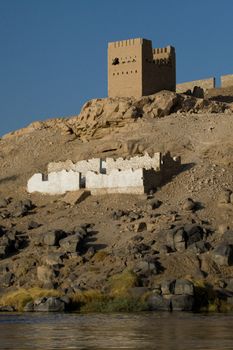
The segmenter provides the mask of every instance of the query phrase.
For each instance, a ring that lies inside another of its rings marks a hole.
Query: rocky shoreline
[[[231,269],[233,262],[233,233],[227,226],[221,225],[221,240],[216,241],[216,234],[219,239],[219,232],[214,232],[209,223],[193,219],[202,205],[188,197],[182,204],[181,212],[172,212],[163,219],[163,229],[156,230],[157,218],[161,219],[160,208],[164,204],[153,195],[140,198],[140,209],[128,210],[110,210],[109,216],[122,233],[127,229],[131,236],[122,246],[115,243],[115,247],[96,247],[89,242],[95,241],[95,224],[82,224],[70,230],[58,229],[44,229],[43,225],[31,219],[38,210],[38,205],[27,199],[16,202],[11,198],[3,198],[0,203],[0,214],[7,226],[1,226],[0,237],[0,256],[1,260],[0,277],[1,290],[0,299],[0,311],[49,312],[75,311],[80,312],[159,311],[193,311],[197,312],[208,311],[233,311],[233,278],[220,276],[220,269]],[[191,261],[190,276],[168,279],[164,273],[166,269],[162,259],[176,256],[184,265],[187,258]],[[219,204],[231,206],[232,193],[229,189],[219,195]],[[18,231],[13,221],[23,220],[27,221],[27,233]],[[218,269],[218,275],[211,272],[213,268]],[[205,277],[214,275],[213,282]],[[85,277],[90,274],[89,282]]]

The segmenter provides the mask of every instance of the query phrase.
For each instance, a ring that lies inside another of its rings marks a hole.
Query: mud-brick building
[[[152,44],[151,40],[136,38],[137,39],[132,39],[114,42],[110,42],[108,45],[108,97],[139,97],[152,94],[162,90],[166,90],[175,91],[176,87],[176,62],[175,47],[169,46],[162,48],[152,48]]]

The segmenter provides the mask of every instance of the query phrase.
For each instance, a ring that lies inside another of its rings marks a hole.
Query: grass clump
[[[90,290],[84,291],[80,291],[75,293],[71,295],[72,304],[76,305],[78,307],[94,301],[101,301],[105,298],[104,294],[99,291],[100,290],[91,289]]]
[[[126,269],[121,273],[112,276],[109,280],[110,295],[114,297],[126,296],[128,293],[129,289],[134,287],[138,285],[138,278],[136,274],[131,271]]]
[[[98,312],[102,313],[123,312],[135,312],[149,310],[145,299],[141,298],[134,298],[130,297],[129,293],[129,289],[137,285],[138,283],[138,279],[136,275],[132,272],[128,270],[124,270],[123,272],[112,276],[109,280],[108,288],[108,292],[102,293],[97,290],[91,290],[74,293],[71,297],[72,303],[72,308],[77,310],[81,312]]]
[[[81,312],[98,312],[103,313],[124,312],[135,312],[144,311],[148,310],[148,305],[144,302],[143,302],[139,299],[127,298],[121,297],[117,297],[115,298],[106,298],[100,301],[97,301],[93,300],[93,301],[82,306],[80,309]]]
[[[35,288],[26,289],[28,290],[22,288],[15,291],[9,292],[5,294],[0,297],[0,306],[9,306],[13,307],[16,311],[23,311],[23,310],[25,306],[28,302],[32,302],[37,299],[39,298],[52,296],[57,297],[61,296],[60,292],[55,290],[51,290],[34,287]]]

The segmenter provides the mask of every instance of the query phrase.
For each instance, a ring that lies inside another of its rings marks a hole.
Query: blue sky
[[[107,42],[136,37],[151,39],[154,47],[162,47],[170,44],[176,47],[177,59],[177,82],[190,80],[233,73],[233,46],[232,42],[233,32],[233,0],[227,0],[123,0],[0,0],[0,135],[26,125],[35,120],[42,120],[53,117],[78,114],[82,105],[87,99],[107,96]]]

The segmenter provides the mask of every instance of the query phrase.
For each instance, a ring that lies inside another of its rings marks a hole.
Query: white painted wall
[[[79,162],[74,163],[70,160],[63,162],[52,162],[48,164],[48,173],[61,171],[63,170],[67,170],[67,171],[71,170],[82,173],[84,175],[89,171],[94,171],[99,173],[100,171],[101,166],[101,162],[100,158],[91,158],[93,159],[77,161]]]
[[[48,181],[42,181],[42,174],[37,173],[32,176],[28,181],[27,188],[28,193],[36,192],[40,192],[46,194],[62,194],[68,191],[74,191],[80,189],[80,173],[69,170],[71,171],[61,170],[63,171],[48,173]]]
[[[143,168],[147,170],[152,169],[158,171],[160,170],[161,160],[161,154],[159,153],[155,153],[153,157],[150,157],[146,152],[144,156],[136,156],[129,159],[125,159],[121,157],[116,159],[111,158],[107,158],[106,161],[106,171],[108,175],[114,169],[124,170],[131,169],[136,169]]]
[[[124,171],[120,171],[115,169],[109,174],[97,174],[93,172],[87,172],[86,177],[86,188],[90,190],[93,194],[95,192],[118,193],[144,193],[143,178],[143,169],[138,169],[134,170],[130,169]]]

